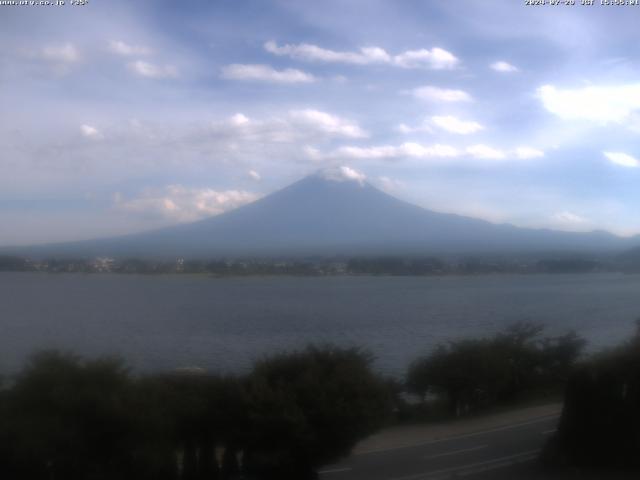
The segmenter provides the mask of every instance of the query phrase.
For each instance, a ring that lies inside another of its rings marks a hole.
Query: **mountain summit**
[[[402,201],[383,192],[366,182],[363,176],[346,166],[316,173],[261,199],[232,211],[196,222],[128,236],[44,246],[32,247],[38,254],[132,257],[171,257],[204,258],[224,256],[290,256],[297,255],[412,254],[419,255],[546,252],[555,251],[574,252],[622,250],[634,244],[633,240],[621,238],[605,232],[576,233],[518,228],[511,225],[498,225],[485,221],[456,215],[433,212]]]

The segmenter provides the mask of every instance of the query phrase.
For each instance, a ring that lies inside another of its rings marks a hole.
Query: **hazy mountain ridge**
[[[526,229],[507,224],[496,225],[486,221],[452,214],[437,213],[408,203],[386,194],[365,182],[329,178],[322,174],[315,174],[250,204],[220,215],[195,222],[142,233],[111,238],[10,249],[25,254],[57,256],[173,257],[202,258],[206,257],[262,255],[281,256],[311,255],[406,254],[417,255],[547,252],[616,252],[640,245],[640,239],[618,237],[607,232],[574,233],[542,229]]]

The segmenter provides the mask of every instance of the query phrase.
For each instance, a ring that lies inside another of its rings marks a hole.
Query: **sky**
[[[526,6],[524,1],[505,0],[415,1],[372,0],[274,1],[263,0],[151,1],[89,0],[84,6],[65,1],[65,5],[15,5],[0,1],[0,245],[30,244],[117,235],[202,219],[249,203],[318,170],[329,169],[359,181],[367,181],[397,197],[426,208],[526,227],[584,231],[603,229],[622,235],[640,234],[640,55],[636,34],[640,6],[564,5]]]

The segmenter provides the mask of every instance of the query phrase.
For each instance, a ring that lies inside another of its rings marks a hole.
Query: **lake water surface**
[[[640,317],[640,275],[604,274],[574,275],[514,275],[419,277],[289,277],[212,278],[205,276],[170,275],[166,276],[0,273],[0,372],[14,372],[34,350],[53,347],[72,350],[83,355],[119,354],[136,369],[146,371],[198,365],[213,371],[233,372],[248,369],[254,359],[271,352],[303,346],[310,342],[330,342],[367,347],[377,358],[375,366],[383,372],[400,376],[413,358],[430,350],[436,343],[462,337],[490,334],[515,321],[528,320],[544,323],[550,335],[574,329],[588,339],[592,350],[620,342],[633,333],[635,319]]]

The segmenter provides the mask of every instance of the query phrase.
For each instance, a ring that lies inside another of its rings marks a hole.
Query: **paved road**
[[[340,463],[324,468],[320,473],[321,480],[441,480],[466,477],[471,479],[490,478],[508,478],[515,480],[528,477],[536,458],[545,441],[555,430],[558,419],[557,412],[509,424],[468,433],[458,434],[449,437],[415,442],[409,446],[393,446],[357,453]]]

